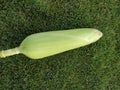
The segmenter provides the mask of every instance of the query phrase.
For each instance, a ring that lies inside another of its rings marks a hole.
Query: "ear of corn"
[[[9,50],[5,52],[4,50],[1,56],[0,54],[1,57],[11,56],[10,55],[21,53],[29,57],[29,58],[36,59],[42,58],[53,55],[66,51],[80,47],[87,45],[96,41],[101,37],[102,37],[102,33],[99,31],[95,29],[87,28],[83,28],[81,29],[64,30],[58,31],[45,32],[41,33],[33,34],[24,39],[23,41],[17,49],[15,49]],[[13,52],[15,53],[12,53]]]

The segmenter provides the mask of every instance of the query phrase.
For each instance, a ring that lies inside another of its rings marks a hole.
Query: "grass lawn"
[[[0,59],[0,90],[120,90],[120,0],[0,0],[0,51],[6,49],[14,48],[20,44],[24,38],[31,34],[35,33],[48,31],[59,30],[79,28],[96,28],[103,32],[104,36],[97,42],[87,46],[80,48],[72,50],[59,54],[38,60],[34,60],[30,59],[23,55],[17,55],[5,58]]]

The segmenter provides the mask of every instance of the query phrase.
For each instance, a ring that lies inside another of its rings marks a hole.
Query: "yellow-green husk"
[[[49,56],[53,55],[66,51],[77,48],[87,45],[96,41],[102,36],[102,33],[99,31],[95,29],[89,28],[82,28],[80,29],[63,30],[60,30],[54,31],[39,33],[33,34],[24,39],[22,43],[21,43],[19,47],[18,47],[14,49],[8,51],[10,52],[4,51],[0,52],[0,56],[3,57],[9,56],[12,55],[21,53],[25,55],[30,58],[35,59],[43,58]]]

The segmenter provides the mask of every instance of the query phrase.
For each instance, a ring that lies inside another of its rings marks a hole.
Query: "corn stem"
[[[13,55],[21,53],[20,52],[18,48],[18,47],[15,48],[6,50],[0,51],[0,58],[4,58],[8,56],[12,56]]]

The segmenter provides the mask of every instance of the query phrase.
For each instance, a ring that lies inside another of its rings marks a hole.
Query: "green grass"
[[[98,41],[88,46],[69,51],[53,56],[42,59],[36,60],[32,60],[28,58],[23,55],[17,55],[5,58],[0,60],[0,90],[120,90],[120,4],[119,0],[78,0],[22,0],[0,0],[0,50],[13,48],[17,46],[21,43],[24,38],[31,34],[41,32],[56,30],[70,29],[77,28],[87,27],[96,28],[103,32],[104,36]]]

